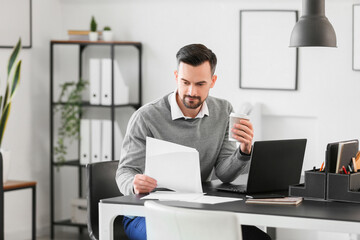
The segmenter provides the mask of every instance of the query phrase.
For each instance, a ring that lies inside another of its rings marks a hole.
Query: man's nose
[[[189,85],[188,91],[188,95],[191,96],[195,96],[196,92],[196,88],[191,85],[190,87]]]

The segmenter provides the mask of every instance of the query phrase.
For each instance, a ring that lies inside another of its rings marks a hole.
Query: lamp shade
[[[299,20],[295,25],[292,32],[290,42],[290,47],[312,47],[310,46],[319,47],[336,47],[337,44],[335,31],[325,15],[325,0],[303,0],[303,14]]]

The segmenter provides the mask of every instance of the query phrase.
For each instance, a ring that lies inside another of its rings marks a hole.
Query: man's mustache
[[[195,96],[185,95],[185,98],[192,98],[196,99],[201,100],[201,97],[197,96]]]

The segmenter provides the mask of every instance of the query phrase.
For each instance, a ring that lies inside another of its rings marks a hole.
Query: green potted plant
[[[91,19],[90,25],[89,40],[92,41],[97,41],[98,39],[97,24],[96,20],[95,19],[93,15]]]
[[[112,41],[113,39],[113,33],[110,27],[109,26],[105,26],[103,30],[102,36],[103,34],[103,40],[106,41]]]
[[[71,145],[74,140],[79,140],[80,122],[80,117],[82,113],[82,93],[88,83],[88,82],[81,79],[77,82],[66,82],[60,85],[61,91],[58,102],[63,103],[57,106],[54,110],[60,113],[60,124],[58,129],[56,145],[54,149],[57,164],[63,164],[66,160],[67,149],[66,138]]]
[[[19,83],[20,78],[21,66],[22,61],[17,59],[18,56],[21,49],[21,40],[20,38],[13,50],[8,61],[7,72],[7,76],[6,87],[4,95],[0,95],[0,153],[2,157],[3,163],[3,182],[6,182],[8,175],[10,167],[10,151],[2,149],[2,143],[5,131],[11,108],[12,100],[15,94],[15,92]]]

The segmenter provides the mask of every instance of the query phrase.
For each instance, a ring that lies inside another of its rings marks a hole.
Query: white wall
[[[3,146],[11,151],[11,169],[9,175],[9,179],[30,180],[37,181],[37,225],[39,230],[49,225],[49,152],[49,39],[59,37],[58,30],[61,25],[61,21],[62,17],[59,2],[55,1],[41,0],[37,0],[33,2],[33,45],[31,49],[23,49],[20,56],[23,61],[21,79],[17,94],[14,99],[9,120],[4,139]],[[31,190],[23,190],[20,191],[5,193],[5,239],[30,239],[31,233]],[[2,81],[0,89],[2,95],[4,91],[5,69],[7,65],[7,61],[11,51],[10,49],[0,49],[0,77]]]
[[[299,90],[294,92],[249,90],[239,89],[239,10],[244,9],[286,9],[301,10],[301,0],[228,0],[224,1],[212,0],[183,1],[167,0],[136,0],[130,1],[120,0],[92,1],[80,0],[33,0],[33,49],[22,51],[23,69],[20,87],[14,102],[3,146],[12,150],[13,163],[9,178],[38,180],[38,210],[37,225],[41,232],[49,226],[49,39],[67,38],[66,29],[88,29],[91,15],[95,15],[100,28],[107,24],[112,27],[118,40],[141,41],[143,45],[143,98],[145,103],[162,96],[175,88],[173,71],[176,67],[175,52],[185,44],[197,42],[204,43],[217,54],[219,63],[217,69],[218,81],[210,94],[230,100],[237,110],[243,102],[262,103],[265,116],[263,123],[263,138],[307,137],[309,141],[305,164],[305,168],[321,164],[324,158],[324,150],[328,142],[348,139],[359,138],[360,126],[357,121],[360,117],[359,106],[360,72],[352,71],[352,4],[360,2],[356,0],[326,0],[326,14],[332,23],[337,34],[338,48],[304,48],[299,50]],[[30,194],[25,192],[12,196],[6,194],[6,234],[12,238],[19,235],[18,239],[23,239],[30,234],[30,205],[24,205],[20,199],[30,198]],[[302,233],[297,231],[295,235],[282,231],[281,239],[316,239],[331,239],[326,233]],[[0,49],[0,74],[2,81],[5,66],[10,50]],[[59,182],[57,186],[60,194],[66,194],[68,182]],[[67,211],[67,206],[63,205],[57,209],[57,213]],[[336,239],[347,236],[337,234]]]

